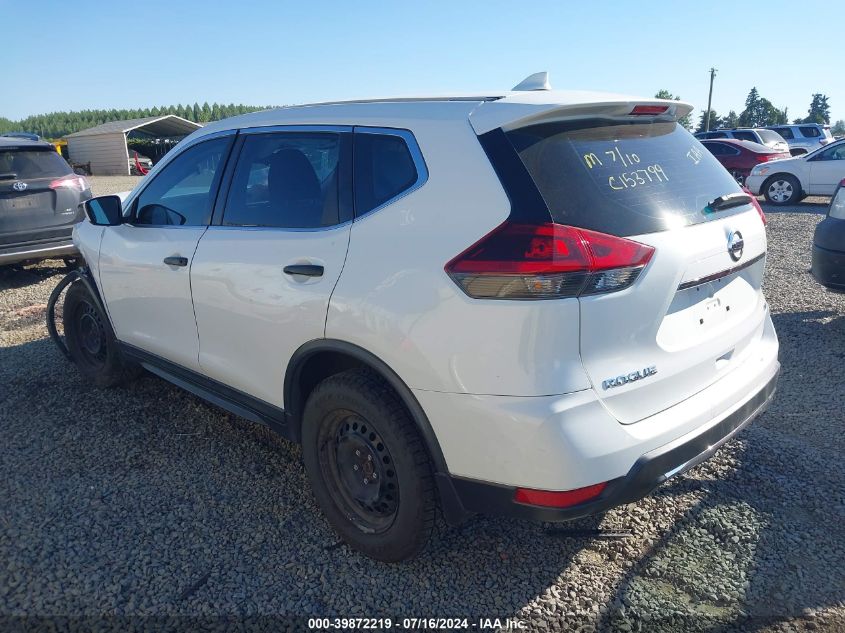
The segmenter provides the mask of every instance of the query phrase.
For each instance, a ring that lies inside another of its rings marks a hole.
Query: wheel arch
[[[447,474],[448,470],[438,439],[424,411],[411,390],[392,368],[374,354],[352,343],[334,339],[318,339],[306,343],[299,347],[289,360],[284,379],[284,404],[286,415],[297,439],[301,438],[302,413],[308,396],[317,383],[334,374],[356,367],[367,367],[387,382],[406,407],[427,447],[436,472]]]
[[[799,188],[799,196],[805,194],[806,190],[800,177],[794,173],[785,171],[783,172],[777,172],[766,178],[761,186],[761,193],[764,193],[775,179],[789,177],[797,181]]]

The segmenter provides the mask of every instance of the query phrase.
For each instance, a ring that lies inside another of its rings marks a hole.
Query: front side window
[[[223,225],[236,226],[290,228],[318,228],[336,225],[340,222],[338,201],[339,181],[340,134],[328,132],[283,132],[248,135],[245,139],[234,174],[223,218]]]
[[[203,226],[208,224],[216,191],[232,138],[226,137],[202,142],[184,151],[163,168],[141,193],[136,202],[133,223],[140,225]]]
[[[800,131],[803,136],[809,138],[816,138],[821,136],[821,132],[817,127],[813,126],[800,126]]]
[[[356,132],[355,139],[354,193],[356,214],[360,216],[378,207],[395,198],[415,185],[418,179],[418,174],[413,158],[406,142],[401,136],[396,135]]]

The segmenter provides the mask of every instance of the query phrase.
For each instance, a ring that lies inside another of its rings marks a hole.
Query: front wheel
[[[781,174],[772,177],[766,181],[763,187],[763,193],[767,201],[777,206],[799,203],[802,193],[800,183],[796,177],[786,174]]]
[[[67,347],[73,360],[81,373],[95,385],[102,388],[112,386],[132,377],[138,373],[138,367],[124,360],[109,322],[99,305],[82,282],[76,281],[68,288],[63,307],[63,320]]]
[[[307,401],[303,417],[302,449],[305,466],[316,499],[334,529],[348,545],[370,557],[384,562],[396,562],[413,557],[424,548],[433,530],[436,505],[435,485],[427,451],[409,414],[392,390],[375,374],[363,369],[353,369],[327,378],[314,389]]]

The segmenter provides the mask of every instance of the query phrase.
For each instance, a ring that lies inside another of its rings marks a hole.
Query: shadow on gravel
[[[54,260],[49,260],[49,262],[34,266],[22,267],[13,265],[9,266],[0,266],[0,292],[11,289],[15,289],[39,283],[55,275],[67,275],[68,269],[62,262]]]
[[[836,419],[829,419],[830,399],[840,400],[844,394],[840,369],[845,359],[845,317],[838,312],[815,310],[772,315],[778,332],[786,335],[781,338],[782,373],[777,395],[770,408],[718,454],[730,462],[730,471],[717,471],[710,461],[656,490],[654,498],[694,495],[700,498],[625,575],[617,587],[611,608],[603,617],[598,630],[618,630],[623,620],[644,622],[648,630],[688,630],[692,631],[763,630],[788,620],[801,619],[812,628],[845,631],[845,622],[814,611],[841,605],[845,599],[845,507],[845,469],[841,460],[845,414],[834,405]]]
[[[843,490],[842,437],[828,437],[838,422],[827,420],[812,433],[827,442],[817,446],[791,428],[841,388],[841,372],[825,372],[824,367],[843,367],[845,318],[825,311],[773,315],[779,330],[793,337],[781,341],[785,380],[772,407],[714,459],[657,490],[647,503],[651,518],[680,499],[694,499],[694,504],[641,552],[636,541],[552,537],[538,524],[513,520],[479,518],[456,530],[438,526],[439,537],[422,557],[401,566],[376,563],[340,546],[311,497],[297,447],[275,438],[271,432],[230,415],[151,375],[126,386],[102,392],[87,386],[46,338],[0,350],[0,559],[6,564],[0,582],[0,614],[138,614],[245,617],[266,614],[365,616],[456,616],[513,617],[529,604],[532,612],[521,616],[562,629],[566,623],[601,617],[599,630],[680,630],[718,631],[726,627],[761,628],[842,601],[845,584],[845,506],[823,491]],[[563,527],[586,530],[634,521],[637,505]],[[802,341],[817,340],[813,354]]]
[[[789,213],[804,214],[826,214],[829,204],[829,199],[822,202],[803,202],[793,205],[779,206],[766,202],[761,198],[760,203],[763,210],[766,215],[771,214]]]
[[[0,614],[132,615],[137,613],[248,616],[266,614],[414,617],[445,616],[512,617],[539,595],[558,590],[561,575],[579,554],[598,570],[605,561],[587,546],[594,539],[549,537],[539,524],[514,520],[477,518],[457,530],[438,525],[438,536],[424,555],[406,564],[385,566],[340,546],[313,499],[301,464],[299,448],[276,438],[271,432],[215,408],[149,374],[127,386],[104,391],[89,387],[46,339],[0,349],[0,558],[6,567],[0,578]],[[586,519],[566,527],[593,530],[600,519]],[[581,590],[576,586],[560,587],[561,600],[573,601],[565,592]]]

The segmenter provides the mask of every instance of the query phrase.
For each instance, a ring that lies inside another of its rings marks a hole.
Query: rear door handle
[[[164,257],[163,263],[172,266],[184,267],[188,265],[188,261],[187,257],[175,256]]]
[[[321,277],[324,273],[324,268],[322,265],[306,264],[302,264],[298,265],[288,265],[283,268],[283,273],[290,275],[299,275],[311,277]]]

